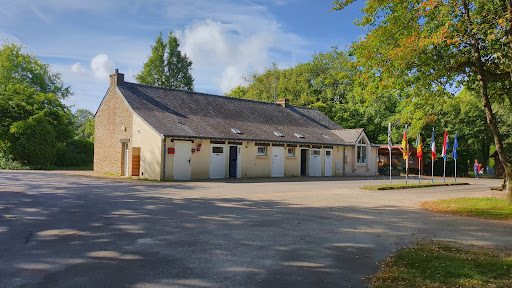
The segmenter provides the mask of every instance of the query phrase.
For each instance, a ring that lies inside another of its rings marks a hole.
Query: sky
[[[215,1],[199,0],[147,0],[143,1],[127,0],[122,1],[114,0],[0,0],[0,43],[12,43],[23,44],[26,52],[36,55],[44,62],[50,64],[53,72],[60,73],[65,85],[70,85],[73,95],[64,101],[73,109],[87,109],[94,113],[97,109],[108,88],[109,76],[116,68],[125,75],[125,81],[136,82],[134,75],[141,71],[144,63],[150,55],[151,48],[160,30],[166,38],[170,30],[179,38],[181,52],[187,55],[193,63],[192,74],[196,91],[222,95],[239,85],[247,85],[243,77],[253,73],[261,73],[274,62],[281,68],[288,68],[309,61],[314,53],[328,52],[332,46],[346,47],[364,35],[364,30],[354,24],[355,19],[361,18],[361,9],[364,4],[363,0],[358,1],[342,11],[330,12],[332,0],[313,1],[309,0],[219,0]]]

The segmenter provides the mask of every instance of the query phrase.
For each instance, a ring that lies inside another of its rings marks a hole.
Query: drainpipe
[[[163,140],[163,154],[162,152],[163,158],[163,162],[162,169],[163,173],[162,177],[162,181],[165,181],[166,169],[166,137],[164,137]]]
[[[346,156],[345,151],[346,147],[344,145],[343,148],[343,159],[342,174],[343,178],[345,175],[345,170]]]

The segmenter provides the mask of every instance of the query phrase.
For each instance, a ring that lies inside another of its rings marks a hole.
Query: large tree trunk
[[[464,9],[463,13],[467,24],[468,33],[473,51],[473,55],[476,63],[475,67],[477,71],[478,81],[482,103],[486,113],[487,122],[493,135],[496,148],[496,150],[505,169],[509,204],[512,204],[512,165],[509,158],[505,155],[502,135],[498,128],[495,115],[493,111],[488,93],[488,84],[486,80],[484,66],[481,55],[480,46],[473,31],[473,25],[470,14],[470,9],[467,0],[463,0],[462,2]]]
[[[490,143],[486,141],[488,139],[484,139],[480,145],[481,145],[482,166],[483,170],[484,168],[484,173],[488,173],[487,168],[490,155]]]

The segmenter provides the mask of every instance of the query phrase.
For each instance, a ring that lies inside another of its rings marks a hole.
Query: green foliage
[[[64,86],[59,73],[52,73],[49,65],[41,62],[36,56],[25,53],[23,53],[21,45],[11,44],[3,44],[0,49],[0,91],[8,90],[8,86],[17,84],[21,85],[25,85],[37,91],[46,94],[53,94],[57,95],[58,99],[64,99],[71,95],[70,87]]]
[[[511,250],[500,250],[460,243],[444,241],[419,242],[412,248],[403,249],[385,260],[382,264],[378,274],[369,277],[371,287],[472,287],[510,287],[512,283],[510,276],[512,272]]]
[[[93,163],[94,153],[94,143],[88,140],[84,139],[74,139],[69,141],[64,145],[58,146],[56,152],[56,158],[55,165],[59,167],[71,167],[88,166]]]
[[[9,84],[4,90],[0,90],[0,114],[2,117],[0,124],[0,141],[6,142],[10,130],[14,123],[29,119],[37,115],[45,117],[55,134],[55,141],[58,143],[64,143],[73,136],[73,127],[72,116],[69,110],[59,99],[59,97],[52,93],[47,94],[40,92],[26,84]]]
[[[76,132],[75,139],[84,139],[89,141],[94,142],[94,114],[86,109],[79,109],[73,113],[73,118]]]
[[[365,128],[365,132],[374,143],[387,135],[387,122],[390,116],[394,114],[399,101],[394,94],[388,92],[379,94],[367,89],[369,81],[379,81],[375,79],[363,78],[360,70],[357,66],[354,58],[344,51],[340,51],[336,46],[330,52],[314,54],[311,61],[296,66],[288,69],[279,69],[275,63],[261,75],[253,74],[248,77],[249,87],[238,86],[226,95],[233,97],[273,102],[275,89],[275,99],[287,98],[291,105],[314,107],[325,113],[328,117],[345,128]]]
[[[162,38],[162,33],[156,38],[155,45],[151,45],[152,52],[140,73],[135,76],[136,80],[141,84],[183,90],[193,91],[193,82],[194,80],[190,72],[192,68],[192,63],[186,55],[181,53],[179,49],[179,43],[176,36],[172,35],[172,31],[170,31],[168,37],[168,41],[166,44]]]
[[[42,113],[25,120],[16,122],[11,126],[8,137],[8,140],[10,144],[9,149],[14,159],[18,160],[23,164],[38,168],[50,168],[55,159],[56,143],[56,134],[47,118]]]
[[[371,77],[380,77],[389,88],[401,91],[407,101],[423,103],[437,103],[437,105],[417,105],[426,108],[420,114],[407,109],[401,116],[402,120],[416,120],[416,132],[435,121],[443,106],[450,109],[458,107],[450,107],[450,87],[462,86],[469,91],[478,95],[480,99],[480,106],[485,109],[480,112],[487,123],[489,132],[471,139],[487,142],[491,135],[507,175],[509,197],[512,201],[512,147],[510,124],[510,112],[512,108],[512,23],[512,5],[511,1],[487,0],[463,0],[447,1],[439,0],[393,1],[370,0],[365,2],[364,16],[356,23],[370,30],[368,35],[362,40],[352,45],[352,50],[365,74]],[[333,10],[341,10],[354,0],[342,0],[333,2]],[[471,110],[466,110],[475,122],[480,122]],[[481,152],[484,156],[489,153],[489,146],[485,145]],[[470,126],[459,118],[461,128]],[[469,129],[474,136],[479,129]]]
[[[42,62],[34,56],[23,52],[22,47],[14,44],[3,44],[0,49],[0,141],[1,153],[0,157],[1,169],[49,168],[55,160],[55,149],[58,144],[63,144],[73,137],[74,133],[73,119],[70,110],[60,101],[71,95],[70,88],[64,86],[59,74],[52,73],[49,65]]]
[[[9,146],[0,146],[0,170],[5,170],[3,169],[12,170],[26,170],[30,169],[30,167],[22,164],[21,162],[14,160],[8,150]]]

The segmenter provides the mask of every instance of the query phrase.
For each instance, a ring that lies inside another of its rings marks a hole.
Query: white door
[[[284,147],[272,147],[272,161],[271,176],[274,177],[283,177],[284,175]]]
[[[212,145],[210,149],[210,173],[210,178],[215,179],[221,178],[225,178],[226,162],[226,156],[225,145]]]
[[[321,176],[321,149],[310,149],[309,166],[309,172],[308,176]]]
[[[332,176],[332,150],[325,150],[324,167],[324,176]]]
[[[191,180],[191,149],[192,143],[188,141],[174,141],[175,154],[174,154],[173,177],[174,180]]]

